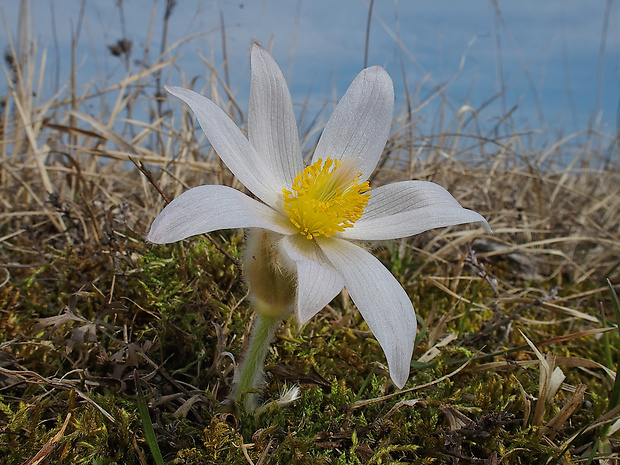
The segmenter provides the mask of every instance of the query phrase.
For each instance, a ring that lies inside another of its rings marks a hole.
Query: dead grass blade
[[[454,376],[467,367],[472,360],[470,359],[455,370],[450,373],[428,383],[416,386],[383,396],[371,399],[357,401],[352,403],[347,406],[347,411],[350,412],[358,408],[368,405],[385,401],[395,397],[419,390],[425,389],[441,382]]]
[[[38,465],[46,461],[49,456],[56,448],[58,444],[64,435],[66,429],[73,414],[68,413],[62,425],[59,430],[43,447],[37,454],[26,462],[25,461],[25,465]]]

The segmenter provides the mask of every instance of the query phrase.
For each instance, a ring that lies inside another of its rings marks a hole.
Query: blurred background
[[[288,80],[295,101],[307,113],[306,121],[327,120],[333,103],[343,94],[351,80],[366,65],[378,64],[386,68],[396,83],[397,110],[413,112],[418,135],[446,130],[442,122],[465,110],[478,131],[491,137],[532,130],[526,138],[532,149],[546,147],[568,133],[580,137],[590,131],[612,135],[607,142],[615,140],[619,99],[618,55],[620,38],[618,3],[607,1],[554,0],[548,1],[448,0],[440,1],[292,0],[221,1],[199,0],[168,1],[126,0],[30,0],[31,36],[38,42],[39,52],[47,50],[46,77],[41,89],[50,96],[62,90],[69,80],[73,55],[78,84],[98,87],[175,56],[174,63],[161,69],[161,84],[186,85],[198,89],[205,84],[205,61],[209,62],[227,83],[241,109],[245,111],[249,84],[249,44],[256,39],[271,49]],[[15,48],[21,47],[18,26],[23,2],[2,1],[0,9],[6,32],[0,43],[6,57],[10,51],[9,36]],[[0,79],[0,86],[6,87],[6,72]]]

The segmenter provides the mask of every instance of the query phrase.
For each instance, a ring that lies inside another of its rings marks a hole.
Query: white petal
[[[252,74],[250,92],[248,116],[248,135],[249,141],[266,164],[280,186],[287,187],[291,185],[296,175],[304,168],[294,110],[290,93],[284,77],[274,58],[259,43],[254,43],[251,52],[251,68]]]
[[[313,163],[320,158],[324,160],[328,157],[337,159],[348,158],[357,159],[362,173],[361,182],[365,181],[373,172],[381,156],[390,132],[394,106],[394,93],[392,80],[384,69],[378,66],[373,66],[360,72],[340,101],[326,126],[320,139],[312,159]]]
[[[282,245],[286,253],[295,263],[297,267],[298,281],[296,317],[302,326],[340,293],[344,286],[344,281],[335,271],[324,266],[326,260],[320,257],[322,253],[315,243],[298,234],[285,237],[282,241]]]
[[[491,232],[489,225],[481,215],[473,211],[462,208],[458,202],[447,190],[435,183],[423,181],[404,181],[378,187],[370,191],[370,199],[362,217],[356,222],[352,228],[347,229],[337,236],[352,240],[384,240],[410,236],[435,228],[470,223],[481,223],[487,231]]]
[[[165,86],[167,91],[187,103],[193,111],[201,126],[207,138],[221,159],[237,178],[254,194],[269,205],[276,206],[282,196],[282,189],[284,185],[279,184],[278,179],[273,174],[239,128],[222,109],[209,99],[191,90],[179,87]]]
[[[383,349],[387,359],[391,377],[396,386],[402,388],[408,379],[417,326],[416,318],[412,304],[405,291],[391,273],[372,255],[357,245],[333,238],[317,238],[320,247],[336,270],[344,279],[345,285],[352,299]]]
[[[460,207],[458,201],[444,188],[438,184],[426,181],[402,181],[381,186],[371,189],[369,202],[364,211],[363,218],[368,219],[380,218],[394,214],[414,209],[430,206],[437,206]]]
[[[191,236],[221,229],[257,227],[285,234],[290,233],[293,228],[288,222],[288,218],[265,205],[232,188],[219,185],[206,185],[193,188],[185,192],[171,202],[164,209],[153,222],[147,237],[148,241],[160,244],[175,242]]]

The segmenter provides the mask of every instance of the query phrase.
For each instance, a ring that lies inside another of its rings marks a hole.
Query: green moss
[[[55,464],[140,463],[139,452],[150,457],[136,412],[134,369],[151,404],[151,417],[166,464],[245,464],[248,458],[265,463],[310,465],[325,464],[450,463],[455,456],[487,460],[495,453],[507,464],[526,464],[556,456],[561,449],[541,440],[542,430],[523,422],[525,406],[520,387],[532,398],[538,395],[539,367],[513,363],[535,358],[517,330],[522,330],[536,343],[595,326],[554,314],[536,302],[542,291],[527,301],[497,300],[488,283],[475,277],[458,283],[455,292],[477,305],[461,303],[419,274],[411,281],[420,257],[401,254],[392,266],[396,250],[378,251],[385,263],[394,270],[412,298],[421,321],[434,325],[448,313],[441,335],[452,333],[458,336],[429,363],[414,363],[428,348],[428,331],[420,334],[408,388],[430,383],[430,387],[351,409],[351,403],[395,393],[382,350],[358,312],[337,298],[331,309],[298,330],[292,321],[284,323],[271,348],[264,395],[266,401],[277,398],[285,385],[300,384],[301,397],[285,409],[274,405],[258,416],[242,414],[238,419],[222,412],[220,404],[229,392],[233,371],[231,355],[238,359],[251,314],[238,266],[229,258],[238,259],[240,236],[231,232],[217,238],[226,254],[203,237],[164,247],[124,243],[102,250],[75,247],[48,250],[50,262],[24,273],[19,283],[0,289],[0,301],[9,312],[0,325],[0,335],[7,358],[4,369],[19,371],[18,364],[33,372],[5,385],[0,403],[0,452],[18,464],[36,455],[60,430],[69,411],[72,419],[49,457]],[[563,367],[567,384],[588,384],[585,402],[558,431],[554,444],[560,444],[605,413],[611,384],[601,369],[597,378],[578,368]],[[589,337],[542,346],[540,351],[598,361],[606,359],[600,338]],[[65,307],[77,317],[54,327],[33,327],[34,319],[57,316]],[[570,393],[561,391],[545,414],[543,425],[570,399]],[[450,264],[426,264],[427,275],[451,276]],[[596,439],[595,429],[577,438],[572,447],[585,447]],[[617,356],[618,333],[608,333],[608,348]],[[542,321],[557,319],[557,324],[533,325],[511,315]],[[467,368],[440,382],[435,382],[471,359]],[[505,362],[500,369],[478,369],[481,363]],[[92,336],[76,341],[75,334],[92,326]],[[449,415],[458,415],[468,420],[455,429]],[[591,312],[592,299],[584,299],[579,310]],[[568,295],[583,289],[576,285],[562,291]],[[77,282],[67,270],[73,267],[80,272]],[[93,402],[86,402],[74,389],[86,395]],[[192,408],[181,409],[193,397]]]

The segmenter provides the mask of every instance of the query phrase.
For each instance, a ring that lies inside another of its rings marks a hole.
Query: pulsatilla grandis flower
[[[426,181],[403,181],[371,188],[368,181],[380,158],[390,132],[394,106],[394,93],[391,79],[383,68],[375,65],[360,72],[336,107],[321,136],[308,166],[304,166],[292,101],[284,76],[272,56],[260,44],[254,43],[251,50],[251,78],[247,137],[214,102],[190,90],[167,86],[168,92],[180,98],[191,107],[213,148],[232,172],[258,200],[232,188],[220,185],[205,185],[190,189],[171,202],[154,221],[147,238],[153,243],[170,243],[198,234],[229,228],[249,228],[244,270],[258,315],[280,320],[294,314],[303,325],[345,288],[385,352],[392,381],[400,388],[408,378],[416,331],[416,317],[409,296],[389,271],[359,243],[407,237],[438,227],[480,222],[488,231],[488,224],[480,214],[463,208],[442,186]]]

